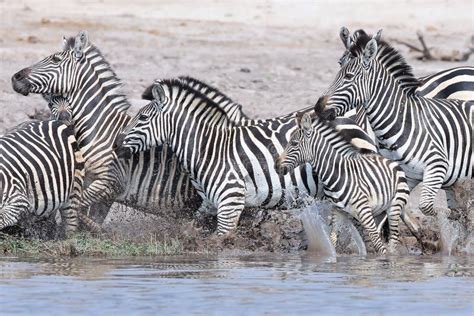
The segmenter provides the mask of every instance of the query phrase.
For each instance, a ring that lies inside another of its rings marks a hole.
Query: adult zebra
[[[214,124],[225,116],[221,109],[204,95],[191,88],[179,80],[171,79],[158,81],[153,87],[154,101],[142,108],[125,131],[122,146],[135,152],[146,150],[152,146],[169,143],[203,199],[207,201],[217,209],[218,225],[218,234],[224,234],[235,228],[243,208],[247,206],[275,207],[281,205],[285,200],[287,188],[297,188],[298,193],[315,196],[318,191],[317,179],[309,166],[296,169],[291,175],[281,176],[274,170],[274,159],[283,149],[291,133],[296,127],[294,119],[295,113],[282,117],[266,120],[259,120],[256,125],[235,126],[227,124]],[[373,145],[368,148],[376,149]]]
[[[405,175],[398,164],[371,152],[367,154],[355,148],[341,135],[335,131],[333,127],[320,121],[316,117],[314,123],[310,113],[305,113],[297,118],[298,128],[293,133],[284,151],[278,158],[275,166],[285,174],[302,164],[310,163],[323,185],[325,196],[332,200],[338,208],[347,212],[354,218],[360,222],[369,235],[376,251],[380,253],[386,253],[386,248],[377,229],[374,216],[387,213],[390,234],[389,239],[389,248],[391,252],[396,250],[396,246],[399,242],[399,218],[408,199],[409,193]],[[331,239],[336,247],[337,234],[333,223],[331,234]]]
[[[473,134],[474,102],[470,101],[435,99],[420,97],[415,92],[419,82],[412,74],[411,69],[400,54],[386,42],[362,34],[349,50],[353,58],[341,68],[326,95],[320,98],[315,108],[316,112],[324,119],[331,119],[355,107],[363,107],[381,145],[381,154],[400,163],[407,176],[411,189],[422,180],[423,186],[420,202],[420,210],[425,214],[434,215],[433,204],[436,193],[442,187],[446,188],[448,196],[453,194],[452,185],[459,179],[472,178],[474,165],[473,146]],[[448,198],[450,208],[454,199]]]
[[[146,212],[155,213],[162,209],[175,209],[182,210],[191,209],[201,201],[185,173],[183,173],[175,157],[167,147],[152,148],[148,151],[137,154],[128,159],[118,159],[113,150],[113,144],[121,129],[125,127],[131,118],[126,114],[129,104],[125,97],[118,91],[121,85],[114,72],[97,47],[91,44],[86,33],[82,31],[75,37],[64,39],[63,51],[51,55],[34,65],[18,72],[11,78],[14,90],[25,95],[29,93],[47,93],[61,95],[69,104],[72,111],[72,121],[75,126],[75,134],[83,151],[86,164],[86,188],[83,203],[85,207],[101,202],[111,203],[115,201],[127,204]],[[241,105],[226,102],[225,110],[229,111],[231,120],[235,117],[240,117]],[[95,216],[95,220],[101,223],[107,214],[107,210]],[[213,98],[221,98],[215,92]]]
[[[459,66],[428,75],[418,78],[420,85],[416,89],[416,94],[427,98],[456,99],[468,101],[474,99],[474,67],[470,66]],[[351,53],[351,48],[360,36],[368,36],[366,32],[361,29],[357,30],[351,35],[349,30],[345,27],[342,27],[339,34],[345,50],[339,61],[341,67],[347,64],[352,58],[356,58]],[[378,42],[381,38],[381,29],[373,36]]]
[[[84,176],[84,161],[76,141],[73,127],[58,121],[35,121],[22,124],[0,137],[0,185],[2,197],[0,205],[0,230],[6,227],[14,225],[18,222],[21,216],[27,216],[32,213],[37,216],[44,217],[48,216],[54,211],[59,210],[64,220],[66,234],[77,230],[77,212],[80,201]]]
[[[419,78],[419,85],[414,92],[418,95],[427,98],[457,99],[467,101],[474,100],[474,67],[470,66],[461,66],[441,71],[437,73],[425,76]],[[360,36],[368,36],[366,32],[361,29],[357,30],[351,35],[349,30],[345,27],[341,27],[339,35],[341,40],[345,48],[345,51],[339,60],[339,64],[342,68],[354,57],[351,52],[351,48]],[[357,107],[344,114],[350,116],[376,141],[376,138],[371,128],[363,107]],[[373,36],[377,41],[381,39],[381,29]]]

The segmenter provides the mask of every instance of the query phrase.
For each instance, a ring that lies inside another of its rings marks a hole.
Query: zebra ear
[[[68,45],[68,40],[64,35],[62,38],[62,50],[65,51],[67,49]]]
[[[153,98],[163,105],[164,104],[166,103],[168,98],[167,97],[164,90],[163,86],[159,83],[155,83],[153,86],[152,90]]]
[[[371,38],[375,39],[378,43],[380,41],[382,33],[383,30],[381,29],[379,29],[376,34]]]
[[[300,127],[303,131],[305,135],[309,135],[311,133],[312,129],[312,119],[310,113],[304,113],[301,119],[300,123]]]
[[[75,57],[79,59],[80,58],[83,56],[83,52],[84,48],[88,45],[88,36],[87,31],[80,31],[78,35],[75,38],[74,49],[74,53]]]
[[[373,58],[376,56],[378,48],[377,42],[375,38],[372,38],[366,45],[363,52],[362,60],[364,68],[368,69]]]
[[[349,49],[351,45],[350,38],[350,32],[344,25],[342,28],[341,26],[340,32],[339,34],[342,42],[346,49]]]

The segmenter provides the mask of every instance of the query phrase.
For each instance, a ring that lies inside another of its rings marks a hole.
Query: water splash
[[[344,214],[340,212],[335,212],[334,217],[335,215],[334,225],[339,237],[338,239],[341,241],[346,240],[344,250],[345,252],[354,253],[360,256],[367,256],[367,250],[364,242],[361,236],[351,220]]]
[[[336,257],[336,251],[329,237],[329,228],[323,218],[324,214],[330,210],[327,205],[327,203],[315,202],[313,205],[305,207],[301,215],[301,218],[308,242],[308,251],[324,256],[332,257]]]
[[[460,237],[462,233],[462,225],[456,221],[452,221],[448,219],[449,209],[441,209],[437,211],[437,216],[440,229],[440,238],[441,252],[442,254],[451,256],[453,251],[456,247],[460,240]]]

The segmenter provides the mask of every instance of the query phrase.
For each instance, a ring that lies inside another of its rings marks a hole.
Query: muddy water
[[[4,257],[0,259],[0,314],[26,313],[45,314],[70,314],[74,313],[109,314],[188,314],[193,313],[206,315],[261,314],[348,314],[391,314],[398,315],[402,313],[445,314],[450,313],[471,315],[474,311],[474,257],[432,257],[410,256],[391,258],[338,257],[331,259],[298,254],[286,255],[263,254],[241,255],[222,255],[218,256],[122,259],[91,259],[84,258],[61,260],[32,260]]]

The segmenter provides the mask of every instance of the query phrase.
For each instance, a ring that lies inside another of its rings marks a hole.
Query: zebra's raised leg
[[[356,210],[356,214],[357,218],[362,225],[365,230],[367,231],[377,253],[382,254],[386,254],[387,250],[378,232],[373,215],[372,210],[367,204],[364,204],[359,206]]]
[[[421,212],[425,215],[430,216],[434,216],[437,214],[434,210],[434,202],[436,195],[440,189],[444,180],[446,176],[447,170],[447,164],[446,160],[441,157],[437,156],[432,160],[439,160],[439,163],[428,162],[423,177],[423,186],[422,191],[420,197],[419,207]]]

